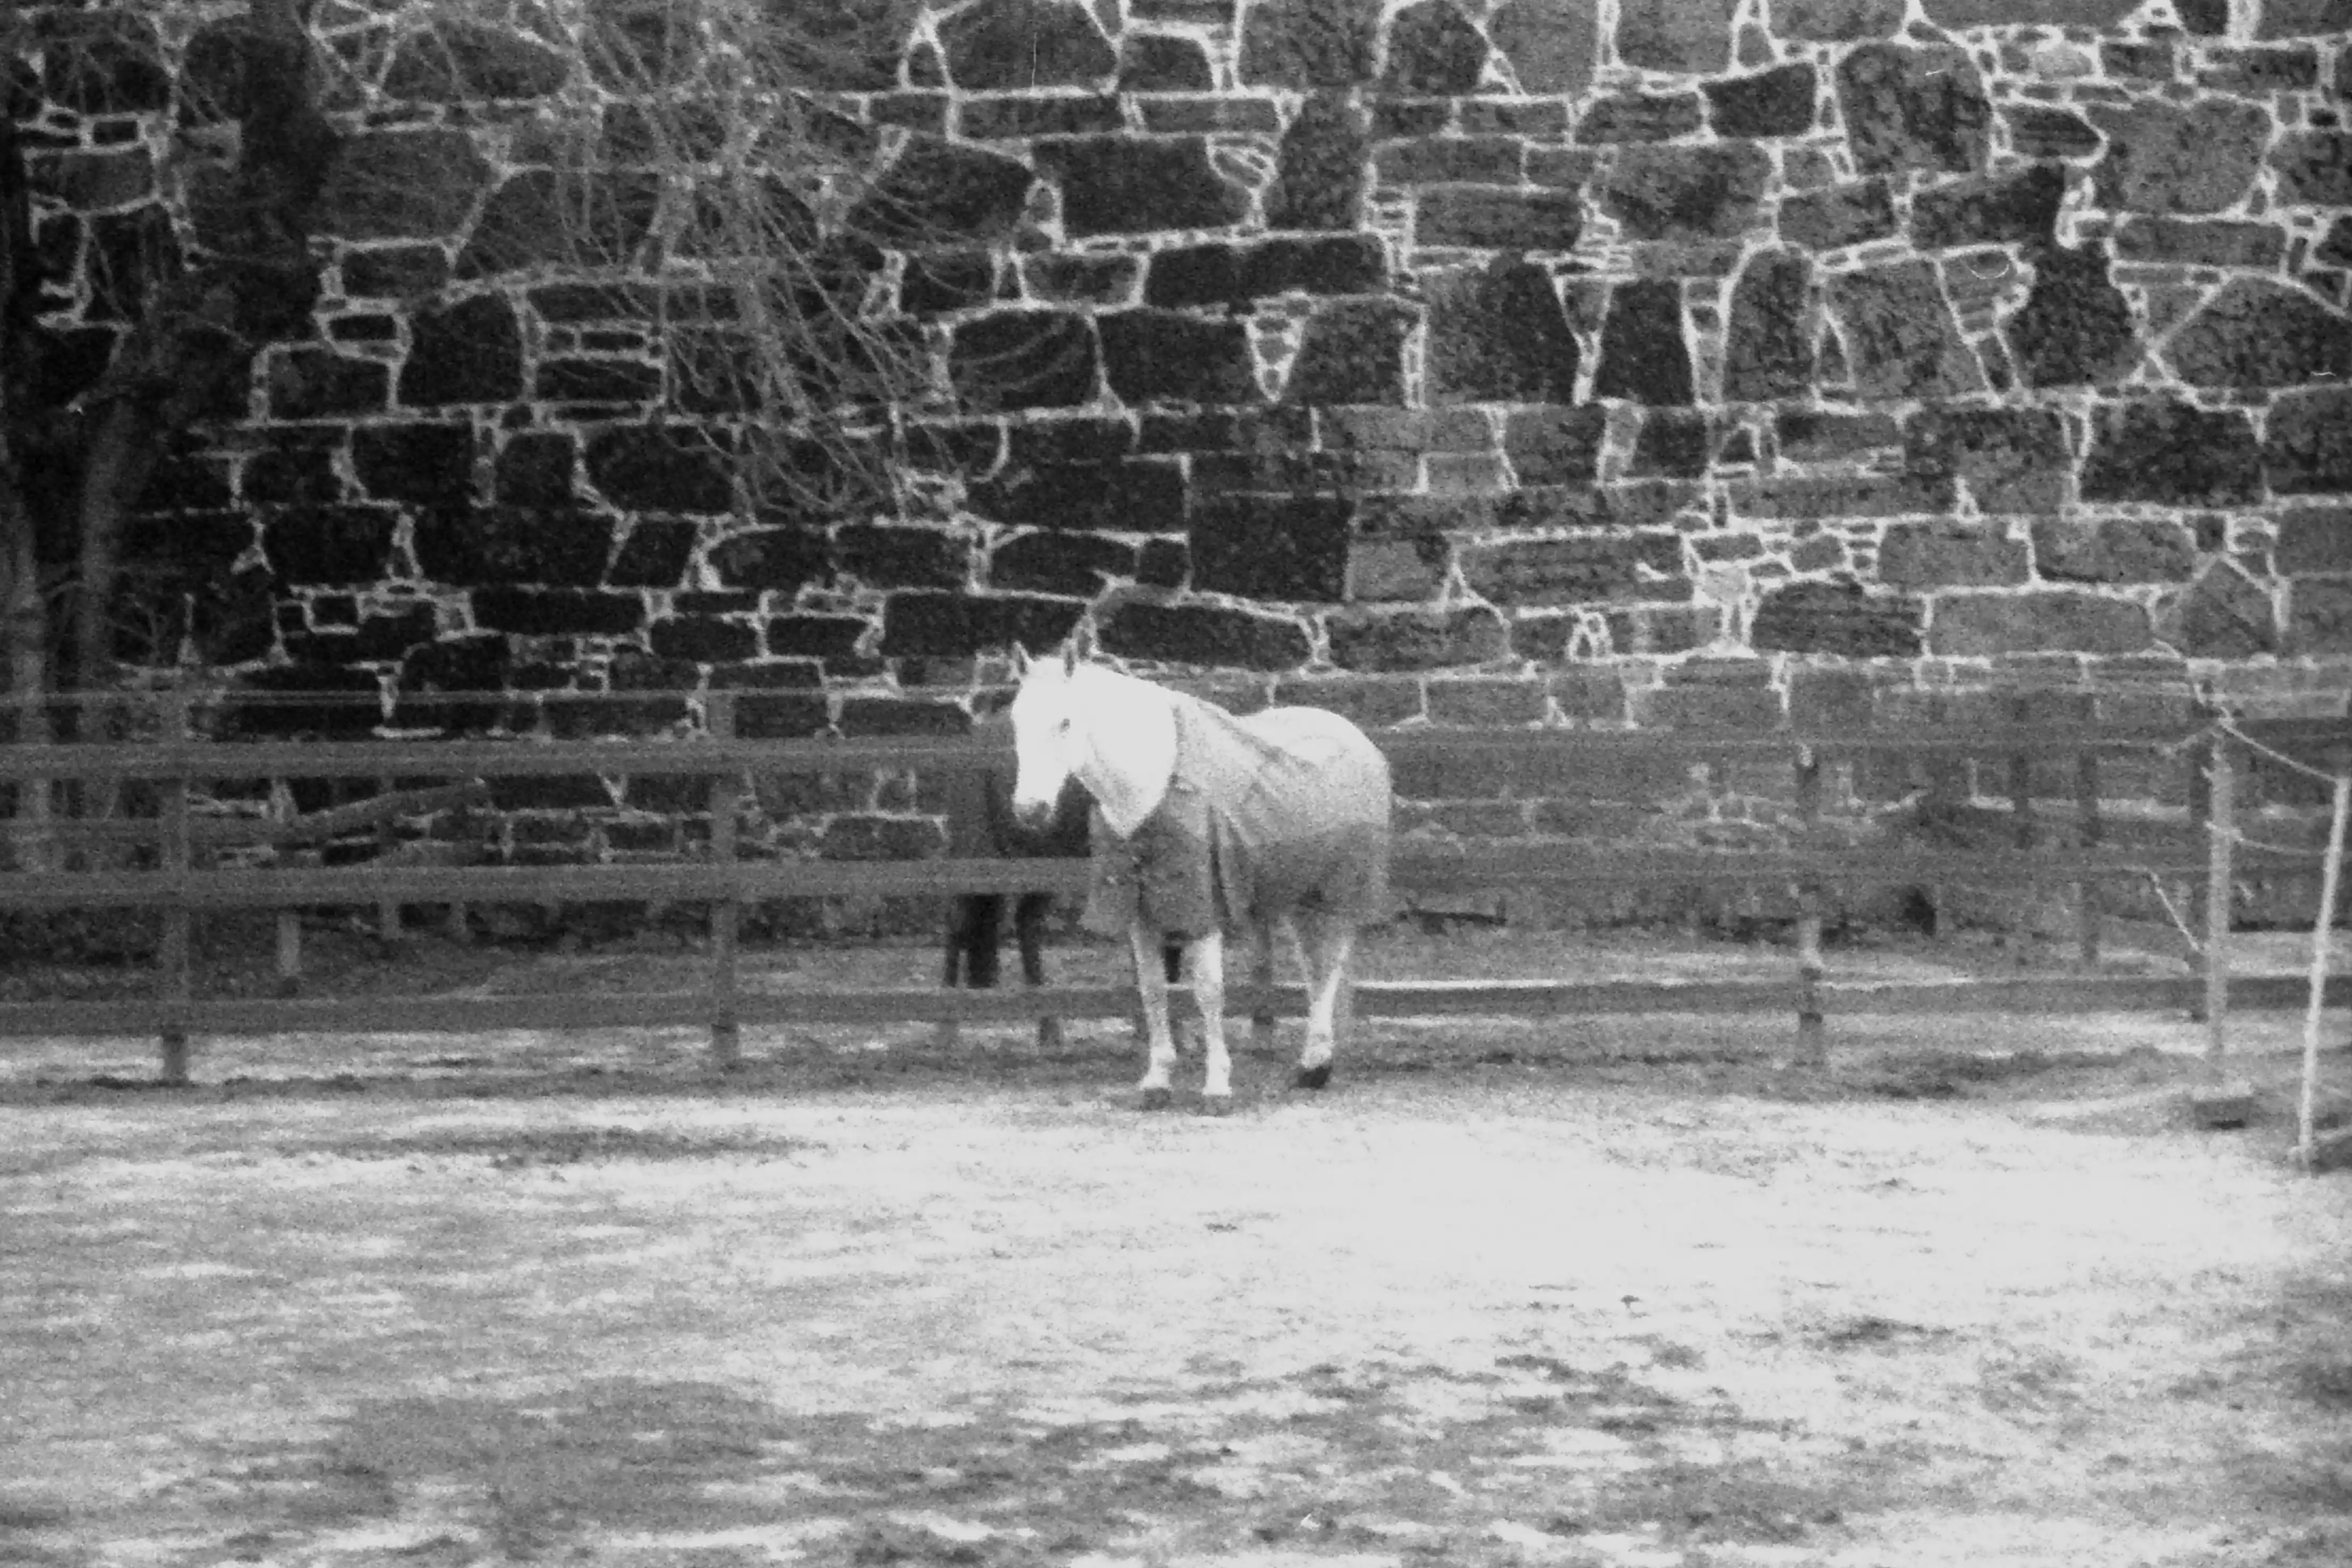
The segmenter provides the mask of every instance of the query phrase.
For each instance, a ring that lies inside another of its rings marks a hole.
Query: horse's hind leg
[[[1296,1079],[1297,1087],[1318,1089],[1328,1084],[1337,1031],[1356,931],[1349,922],[1302,912],[1292,921],[1307,982],[1309,1009],[1305,1045]]]
[[[996,894],[961,895],[952,899],[945,944],[943,986],[951,990],[962,985],[976,989],[993,988],[998,979],[998,951],[1003,899]],[[955,1019],[944,1019],[935,1029],[935,1042],[943,1047],[956,1044],[960,1032]]]
[[[1020,896],[1015,913],[1015,932],[1024,984],[1033,990],[1046,984],[1042,955],[1043,926],[1054,902],[1050,894],[1032,893]],[[1064,1041],[1059,1017],[1041,1015],[1037,1026],[1037,1043],[1040,1050],[1057,1050]]]
[[[1204,1102],[1213,1112],[1221,1111],[1231,1104],[1230,1059],[1223,1025],[1223,947],[1222,932],[1213,930],[1192,942],[1189,949],[1190,977],[1198,1009],[1204,1045],[1205,1068],[1203,1085]]]
[[[1275,984],[1274,938],[1274,921],[1265,920],[1252,927],[1252,984],[1263,991]],[[1255,1049],[1264,1051],[1270,1049],[1274,1041],[1276,1019],[1272,1007],[1269,1004],[1252,1011],[1252,1043]]]

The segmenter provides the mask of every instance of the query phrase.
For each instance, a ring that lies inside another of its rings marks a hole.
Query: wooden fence
[[[165,1081],[185,1080],[193,1035],[702,1026],[717,1065],[732,1064],[746,1024],[1125,1016],[1133,1005],[1127,987],[1055,987],[1039,991],[825,990],[745,994],[738,984],[739,912],[747,900],[853,895],[1082,890],[1087,869],[1076,861],[945,858],[897,861],[744,858],[737,829],[747,781],[757,775],[966,769],[1007,760],[971,742],[936,739],[735,739],[731,699],[709,697],[708,735],[671,740],[204,741],[191,739],[184,702],[166,702],[160,735],[134,743],[0,745],[0,783],[150,781],[157,814],[133,822],[48,824],[53,843],[144,835],[155,868],[0,873],[0,911],[155,908],[163,919],[152,995],[136,1001],[0,1003],[0,1037],[154,1035]],[[1786,983],[1365,982],[1357,1010],[1369,1016],[1794,1012],[1800,1057],[1820,1054],[1830,1013],[2201,1011],[2218,1060],[2231,1007],[2294,1007],[2307,995],[2304,974],[2231,976],[2228,942],[2233,880],[2245,868],[2316,872],[2315,857],[2241,842],[2236,783],[2248,742],[2308,756],[2352,752],[2352,723],[2326,721],[2212,729],[2033,725],[1768,732],[1412,730],[1377,736],[1393,763],[1507,782],[1520,798],[1574,794],[1580,778],[1634,761],[1787,766],[1797,822],[1783,848],[1738,849],[1534,840],[1400,844],[1395,881],[1405,890],[1748,885],[1794,889],[1799,910],[1795,963]],[[193,994],[189,937],[203,910],[633,900],[707,905],[711,940],[705,984],[691,991],[537,996],[218,999]],[[371,863],[329,867],[291,853],[265,867],[228,867],[204,851],[236,842],[292,847],[362,827],[391,837],[394,816],[478,802],[488,779],[556,775],[699,779],[712,823],[706,855],[690,862],[534,866]],[[1822,952],[1823,893],[1837,886],[2072,888],[2081,973],[1895,983],[1833,978]],[[2007,847],[1953,848],[1894,836],[1864,846],[1838,842],[1822,824],[1824,768],[1870,758],[2006,759],[2011,795]],[[2202,883],[2201,976],[2097,975],[2104,884],[2151,876]],[[2113,845],[2102,814],[2102,761],[2151,751],[2175,755],[2192,776],[2188,829],[2155,844]],[[294,824],[196,818],[200,782],[380,778],[385,796]],[[2032,779],[2053,764],[2072,769],[2074,830],[2058,844],[2037,812]],[[1232,1011],[1303,1015],[1300,987],[1235,985],[1226,994]],[[2329,1000],[2352,1002],[2352,983],[2337,978]]]

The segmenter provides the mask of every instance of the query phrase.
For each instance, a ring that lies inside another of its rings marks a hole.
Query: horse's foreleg
[[[1161,933],[1139,921],[1129,927],[1131,956],[1149,1047],[1147,1069],[1138,1087],[1147,1109],[1165,1105],[1171,1097],[1171,1076],[1177,1054],[1170,1027],[1168,982],[1163,964]]]
[[[950,911],[945,932],[942,985],[947,990],[956,990],[961,983],[973,919],[970,898],[958,896],[950,900]],[[960,1032],[956,1019],[947,1018],[940,1021],[935,1029],[935,1042],[941,1047],[951,1047],[957,1043]]]
[[[1309,1009],[1306,1042],[1296,1079],[1300,1088],[1321,1089],[1328,1083],[1338,1024],[1356,931],[1345,921],[1300,917],[1296,928],[1309,991]]]
[[[1213,1109],[1221,1109],[1230,1099],[1230,1060],[1223,1026],[1223,959],[1222,933],[1213,929],[1190,944],[1188,967],[1194,997],[1199,1009],[1205,1059],[1203,1093]]]

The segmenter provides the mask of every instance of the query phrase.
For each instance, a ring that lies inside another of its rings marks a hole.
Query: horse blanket
[[[1119,839],[1097,811],[1092,819],[1093,854],[1087,924],[1105,935],[1124,932],[1139,915],[1165,932],[1189,937],[1255,926],[1303,907],[1364,925],[1387,917],[1391,789],[1387,760],[1359,730],[1332,713],[1311,708],[1273,709],[1240,718],[1189,694],[1170,693],[1177,725],[1176,761],[1165,800],[1129,839]]]

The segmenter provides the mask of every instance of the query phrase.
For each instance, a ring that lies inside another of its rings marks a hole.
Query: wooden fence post
[[[2325,995],[2331,959],[2332,934],[2346,847],[2348,816],[2352,816],[2352,772],[2339,773],[2333,781],[2330,828],[2323,868],[2319,908],[2314,929],[2298,1103],[2298,1156],[2307,1172],[2316,1169],[2319,1162],[2315,1126]],[[2338,766],[2352,767],[2352,758],[2339,760]]]
[[[1809,879],[1799,884],[1797,1058],[1805,1065],[1819,1066],[1827,1062],[1827,1046],[1822,987],[1826,969],[1822,954],[1822,900],[1820,883]],[[1814,846],[1822,808],[1822,761],[1817,750],[1801,747],[1796,764],[1796,793],[1801,840],[1808,849]]]
[[[2206,1061],[2209,1073],[2218,1075],[2225,1049],[2229,982],[2228,949],[2232,910],[2232,864],[2236,831],[2234,754],[2228,735],[2217,731],[2211,740],[2209,795],[2208,855],[2205,902],[2204,1005],[2208,1032]]]
[[[711,901],[709,916],[712,953],[709,1038],[712,1067],[723,1072],[740,1066],[737,952],[740,919],[740,901],[731,895]],[[715,865],[730,868],[737,860],[740,775],[731,769],[724,768],[710,774],[709,795],[710,858]],[[707,699],[708,738],[719,743],[734,740],[736,728],[734,694],[712,691]]]
[[[190,1041],[184,1022],[176,1016],[192,998],[191,959],[193,921],[188,898],[192,861],[190,808],[192,779],[184,768],[165,780],[161,806],[160,859],[168,882],[159,952],[158,994],[169,1018],[160,1036],[162,1083],[184,1087],[190,1079]],[[189,701],[184,692],[174,691],[165,698],[163,742],[168,746],[184,745],[188,737]]]
[[[2077,754],[2075,771],[2076,800],[2080,847],[2085,854],[2095,854],[2104,846],[2104,825],[2100,811],[2099,760],[2096,753],[2086,750]],[[2097,877],[2087,877],[2076,884],[2076,929],[2078,963],[2084,971],[2095,971],[2101,961],[2103,907],[2103,888]]]

